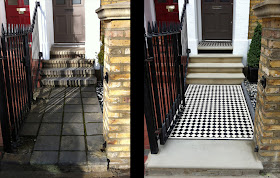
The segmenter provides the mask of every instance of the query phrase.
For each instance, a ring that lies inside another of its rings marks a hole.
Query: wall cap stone
[[[97,9],[94,11],[98,14],[98,18],[101,20],[117,20],[130,19],[130,2],[120,2],[122,3],[117,3],[106,5],[101,6]]]
[[[265,1],[256,5],[252,8],[254,10],[254,14],[259,18],[264,18],[275,17],[279,17],[280,19],[280,1],[278,0],[265,0]]]

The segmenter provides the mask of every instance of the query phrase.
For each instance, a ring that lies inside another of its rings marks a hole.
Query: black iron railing
[[[160,140],[160,144],[165,144],[177,120],[182,113],[182,109],[185,104],[185,99],[184,95],[185,91],[184,76],[184,63],[182,62],[181,31],[182,27],[180,23],[171,23],[167,25],[166,23],[160,23],[158,26],[156,22],[152,24],[148,23],[148,32],[144,38],[144,114],[146,121],[151,153],[155,155],[158,151],[158,145],[157,141]]]
[[[36,19],[36,14],[38,6],[40,6],[39,2],[36,2],[36,6],[34,12],[32,23],[31,25],[15,24],[7,24],[6,30],[2,23],[2,33],[0,47],[1,51],[0,60],[0,117],[3,141],[4,147],[4,151],[8,152],[12,152],[17,145],[19,138],[19,133],[22,126],[25,118],[31,108],[31,104],[33,96],[32,75],[31,76],[32,71],[31,67],[32,59],[32,52],[31,48],[33,31]]]

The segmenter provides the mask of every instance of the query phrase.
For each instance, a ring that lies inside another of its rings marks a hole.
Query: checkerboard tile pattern
[[[253,140],[253,125],[250,114],[248,110],[244,96],[240,85],[189,85],[185,95],[186,95],[186,105],[181,118],[179,118],[169,137],[171,139],[238,139]]]

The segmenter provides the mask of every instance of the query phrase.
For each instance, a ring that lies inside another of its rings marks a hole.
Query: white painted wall
[[[242,63],[247,66],[247,61],[248,43],[248,34],[249,18],[250,4],[250,0],[234,0],[233,15],[233,54],[238,55],[242,55],[243,57]]]
[[[43,57],[45,60],[49,60],[50,58],[50,51],[51,47],[54,43],[54,35],[53,16],[52,0],[37,0],[38,1],[40,2],[40,7],[39,7],[37,12],[38,18],[39,41],[40,41],[40,51],[43,52]],[[34,9],[36,0],[29,0],[30,12],[30,18],[32,19]]]
[[[2,22],[4,24],[4,28],[6,28],[6,17],[5,4],[4,0],[0,0],[0,32],[1,34]]]
[[[100,69],[100,65],[97,60],[96,57],[100,50],[100,21],[97,15],[97,13],[95,13],[95,10],[100,7],[100,1],[98,0],[85,0],[85,58],[88,59],[96,59],[95,62],[95,69],[98,70]]]

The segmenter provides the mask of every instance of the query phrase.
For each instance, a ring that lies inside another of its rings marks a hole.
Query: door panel
[[[179,22],[179,18],[178,1],[176,0],[154,0],[156,13],[156,20],[159,21]]]
[[[54,30],[55,42],[58,43],[71,43],[84,42],[85,40],[85,19],[84,4],[84,0],[53,0],[53,5],[54,9],[53,13],[54,19]]]
[[[202,0],[202,39],[205,40],[231,40],[232,38],[232,29],[233,7],[233,0]]]
[[[29,4],[29,0],[6,0],[5,2],[6,16],[8,25],[9,24],[30,24],[30,15]]]

